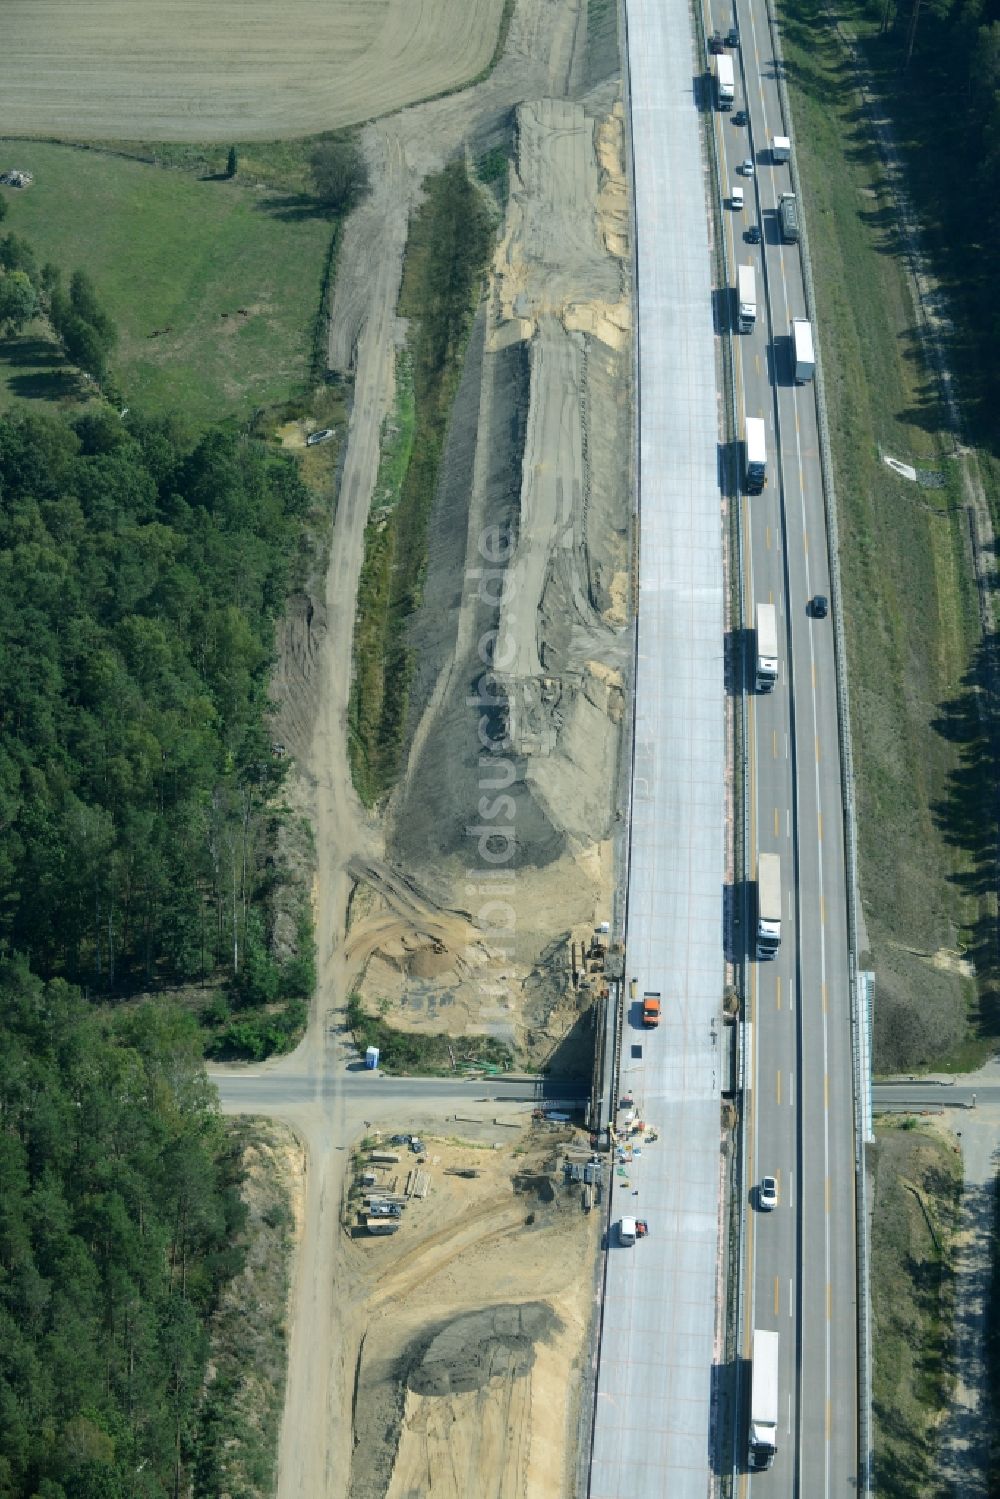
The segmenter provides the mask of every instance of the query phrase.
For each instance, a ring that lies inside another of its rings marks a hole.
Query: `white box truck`
[[[752,331],[756,321],[757,312],[755,278],[753,265],[740,265],[738,269],[737,294],[739,331],[743,333]]]
[[[755,1329],[753,1333],[749,1433],[749,1465],[754,1470],[768,1469],[772,1466],[776,1452],[779,1397],[779,1332]]]
[[[815,372],[815,359],[811,323],[806,319],[797,318],[792,320],[792,349],[795,383],[800,384],[812,379]]]
[[[766,431],[764,418],[746,417],[745,425],[746,469],[745,473],[746,491],[752,495],[762,493],[767,481],[766,450]]]
[[[721,54],[716,57],[716,87],[718,108],[723,111],[732,109],[735,95],[734,71],[732,57],[726,54]]]
[[[778,208],[779,222],[782,239],[787,242],[797,242],[799,238],[799,229],[796,197],[793,193],[787,192],[780,195]]]
[[[760,853],[758,858],[756,955],[758,959],[770,959],[775,957],[780,947],[782,902],[780,856],[775,853]]]
[[[756,611],[756,687],[758,692],[770,692],[774,687],[778,673],[777,624],[775,604],[757,604]]]
[[[786,136],[776,136],[772,137],[771,158],[773,164],[787,163],[790,159],[791,153],[791,140]]]

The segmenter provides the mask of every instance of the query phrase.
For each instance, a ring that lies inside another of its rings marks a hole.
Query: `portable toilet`
[[[374,1046],[370,1046],[366,1049],[365,1060],[366,1069],[373,1070],[377,1069],[379,1061],[379,1048]]]

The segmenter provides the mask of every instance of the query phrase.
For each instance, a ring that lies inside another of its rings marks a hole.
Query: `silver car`
[[[764,1176],[761,1181],[758,1197],[760,1211],[771,1211],[776,1207],[778,1200],[778,1190],[776,1177]]]

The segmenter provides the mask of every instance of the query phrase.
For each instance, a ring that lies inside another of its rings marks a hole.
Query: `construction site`
[[[316,832],[319,1001],[309,1037],[321,1056],[348,1000],[357,1014],[425,1045],[445,1036],[444,1070],[460,1074],[463,1040],[503,1047],[511,1067],[569,1079],[598,1100],[598,1130],[611,1122],[609,993],[623,960],[611,940],[622,913],[634,568],[630,483],[631,321],[627,180],[615,10],[523,0],[513,10],[505,51],[488,78],[464,91],[373,121],[362,132],[372,191],[345,224],[331,306],[328,369],[354,389],[326,587],[289,615],[282,648],[279,737],[304,773],[303,806]],[[523,1140],[496,1126],[487,1151],[456,1124],[456,1144],[442,1139],[440,1120],[392,1118],[383,1133],[419,1132],[428,1162],[367,1162],[360,1175],[329,1153],[329,1128],[318,1118],[308,1124],[322,1170],[305,1213],[295,1317],[309,1339],[292,1339],[287,1411],[316,1413],[283,1439],[281,1497],[319,1491],[358,1498],[519,1493],[556,1497],[580,1492],[575,1372],[588,1360],[601,1232],[582,1198],[598,1184],[567,1179],[559,1152],[583,1137],[566,1125],[526,1120]],[[351,780],[346,734],[353,668],[350,650],[369,505],[396,405],[397,353],[408,333],[397,307],[409,227],[426,176],[460,153],[473,160],[498,150],[510,159],[496,243],[456,388],[428,532],[426,577],[406,634],[413,661],[400,777],[386,801],[363,807]],[[330,1292],[319,1293],[332,1235],[340,1242]],[[348,1489],[338,1476],[344,1451],[355,1453]],[[416,1191],[412,1170],[428,1172],[426,1197]],[[501,579],[489,558],[503,537]],[[317,1340],[336,1352],[321,1364]],[[441,1379],[453,1357],[463,1372]]]
[[[352,1155],[351,1179],[345,1192],[338,1257],[352,1288],[352,1305],[363,1327],[355,1371],[350,1499],[401,1499],[414,1491],[462,1499],[487,1491],[557,1497],[576,1490],[576,1430],[590,1413],[580,1396],[592,1333],[589,1316],[608,1180],[608,1158],[595,1165],[587,1134],[566,1121],[533,1117],[530,1110],[517,1117],[449,1120],[447,1134],[420,1136],[418,1156],[403,1136],[367,1136]]]

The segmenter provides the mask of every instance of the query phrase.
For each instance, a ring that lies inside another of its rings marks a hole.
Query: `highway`
[[[724,1064],[720,1003],[724,983],[723,904],[725,881],[725,638],[723,542],[718,478],[719,414],[712,315],[711,263],[700,118],[692,84],[691,12],[681,0],[630,0],[625,14],[637,312],[635,348],[635,468],[639,557],[625,941],[628,996],[622,1038],[621,1084],[660,1143],[617,1141],[611,1220],[641,1211],[651,1230],[640,1246],[630,1246],[612,1226],[601,1310],[589,1499],[701,1499],[712,1490],[716,1457],[709,1440],[718,1392],[720,1253],[720,1095]],[[659,994],[662,1007],[657,1026],[643,1027],[641,996]]]
[[[743,1356],[749,1358],[752,1327],[777,1329],[781,1335],[778,1455],[770,1473],[741,1476],[740,1493],[759,1486],[768,1493],[822,1499],[856,1492],[858,1481],[854,1104],[843,816],[832,622],[809,614],[812,595],[831,596],[814,386],[793,383],[790,322],[806,313],[799,247],[782,243],[777,218],[779,195],[791,188],[788,165],[773,162],[770,141],[788,132],[780,110],[765,0],[740,0],[735,11],[713,13],[706,29],[740,27],[734,112],[714,111],[716,141],[727,184],[743,184],[747,200],[743,214],[724,204],[727,262],[734,282],[739,263],[755,267],[759,312],[753,332],[733,335],[737,418],[742,433],[743,414],[765,419],[769,474],[763,494],[740,498],[744,557],[745,639],[751,642],[754,604],[773,601],[778,613],[779,679],[772,694],[754,694],[748,681],[749,874],[752,879],[757,851],[780,854],[784,900],[781,947],[776,960],[759,962],[747,954],[747,1011],[752,1037],[752,1094],[748,1097],[747,1163],[752,1183],[766,1173],[779,1179],[779,1203],[774,1213],[757,1212],[755,1191],[749,1195],[744,1256]],[[753,222],[762,228],[762,244],[747,244],[742,233]],[[755,164],[755,178],[740,177],[735,168],[747,157]],[[740,108],[750,116],[745,126],[733,120]]]

